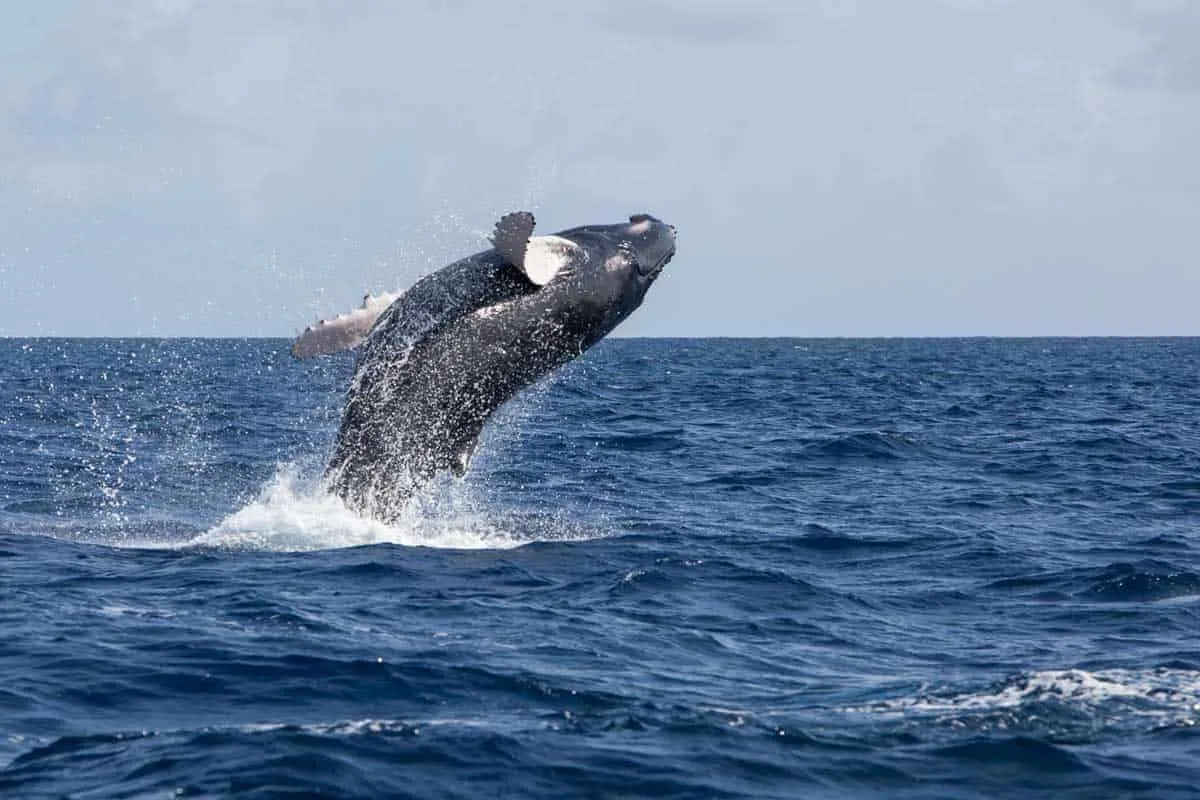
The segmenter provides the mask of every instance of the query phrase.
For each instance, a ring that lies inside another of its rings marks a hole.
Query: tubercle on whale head
[[[638,213],[629,217],[629,223],[622,232],[622,248],[633,257],[637,270],[645,278],[654,278],[673,257],[676,247],[676,227],[646,213]]]

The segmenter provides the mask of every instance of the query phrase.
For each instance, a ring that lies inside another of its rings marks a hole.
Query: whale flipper
[[[534,215],[526,211],[518,211],[504,215],[496,224],[490,241],[507,263],[517,267],[523,271],[527,248],[536,223]]]
[[[579,253],[579,249],[573,242],[556,236],[532,237],[536,219],[531,212],[520,211],[507,214],[497,222],[492,239],[499,261],[516,268],[535,288],[544,285]],[[497,291],[490,286],[498,279],[489,269],[473,266],[456,271],[454,279],[446,279],[437,286],[424,285],[422,294],[407,305],[418,308],[417,319],[412,323],[413,335],[408,338],[414,340],[442,321],[448,321],[458,314],[476,308],[479,301],[513,295],[513,290],[507,287],[508,280],[499,280]],[[323,319],[303,331],[293,344],[291,351],[294,357],[303,359],[355,348],[362,343],[378,319],[403,292],[366,295],[362,307],[328,320]],[[444,296],[436,300],[423,296],[431,291]]]
[[[569,269],[574,262],[587,257],[580,246],[566,238],[551,235],[533,237],[529,240],[521,270],[530,281],[538,286],[544,286],[559,273]]]
[[[381,313],[399,297],[399,293],[382,293],[378,295],[366,295],[360,308],[340,315],[330,320],[320,320],[317,324],[307,327],[295,341],[291,351],[294,357],[300,359],[329,354],[356,347],[363,341]]]
[[[507,214],[497,222],[491,240],[496,250],[505,261],[515,267],[534,285],[540,287],[545,285],[576,258],[583,257],[582,249],[574,242],[559,236],[532,236],[535,225],[535,217],[531,212],[520,211]]]

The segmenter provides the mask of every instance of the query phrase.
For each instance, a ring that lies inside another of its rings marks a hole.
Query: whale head
[[[608,225],[591,225],[560,232],[555,237],[575,243],[581,256],[555,280],[572,293],[575,302],[596,310],[598,314],[585,340],[586,347],[602,338],[641,305],[646,293],[676,252],[676,233],[674,227],[649,214],[634,214],[628,222]]]
[[[631,216],[628,223],[620,233],[625,239],[635,258],[635,266],[642,277],[652,282],[674,255],[676,244],[676,228],[651,215],[642,213]]]

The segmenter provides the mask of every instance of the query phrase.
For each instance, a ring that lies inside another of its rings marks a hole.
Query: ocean
[[[349,354],[297,363],[284,340],[0,339],[0,796],[98,798],[207,797],[1200,798],[1200,339],[732,340],[607,340],[494,417],[468,476],[436,481],[393,527],[358,519],[320,489],[354,359]]]

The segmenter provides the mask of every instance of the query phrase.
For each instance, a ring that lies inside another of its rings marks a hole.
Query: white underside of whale
[[[307,358],[337,352],[355,347],[362,342],[373,326],[377,318],[399,297],[400,293],[385,293],[377,295],[366,295],[361,307],[328,320],[323,319],[314,325],[307,327],[293,344],[292,353],[296,358]]]

